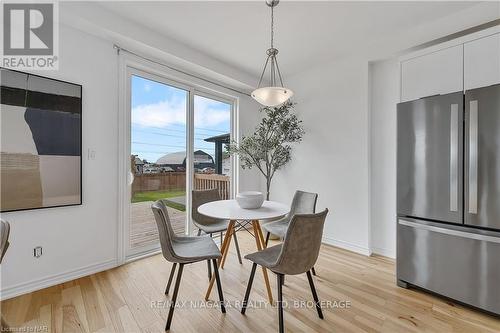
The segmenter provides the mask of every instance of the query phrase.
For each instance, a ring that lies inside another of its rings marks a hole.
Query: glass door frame
[[[117,250],[118,264],[134,260],[157,253],[161,250],[160,245],[156,244],[136,249],[130,248],[130,220],[131,186],[133,181],[130,162],[131,150],[131,80],[134,75],[187,91],[186,130],[186,219],[185,234],[192,234],[193,224],[191,220],[191,191],[194,185],[194,135],[195,131],[194,120],[194,99],[195,95],[230,104],[230,141],[238,139],[238,97],[223,93],[192,82],[189,78],[184,79],[176,77],[160,66],[156,67],[144,61],[132,58],[124,55],[120,55],[119,66],[119,136],[119,162],[118,171],[119,175],[118,194],[119,199],[118,208],[118,231]],[[234,197],[238,187],[237,157],[231,156],[230,196]]]

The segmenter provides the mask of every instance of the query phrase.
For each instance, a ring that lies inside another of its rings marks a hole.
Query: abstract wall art
[[[75,84],[1,68],[0,77],[0,212],[74,205],[82,204],[81,167],[81,136],[82,86]]]

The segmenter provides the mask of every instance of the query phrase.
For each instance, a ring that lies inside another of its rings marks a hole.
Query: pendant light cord
[[[278,50],[274,49],[274,6],[270,6],[271,8],[271,26],[270,33],[271,37],[270,42],[271,42],[270,49],[268,49],[268,55],[261,74],[257,88],[260,88],[268,65],[270,66],[270,80],[271,86],[276,86],[276,79],[280,79],[279,80],[281,87],[284,87],[282,78],[281,74],[276,57]],[[277,76],[276,74],[277,71]]]
[[[274,6],[272,6],[271,9],[271,48],[275,47],[274,46]]]

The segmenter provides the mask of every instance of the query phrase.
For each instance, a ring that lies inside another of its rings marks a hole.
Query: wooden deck
[[[284,316],[286,332],[370,332],[407,333],[434,332],[439,333],[460,332],[465,333],[500,332],[500,319],[415,289],[403,289],[396,286],[394,261],[380,256],[367,257],[329,246],[322,246],[316,269],[318,276],[314,278],[320,300],[331,305],[323,309],[325,320],[319,319],[313,306],[295,306],[296,302],[313,300],[305,274],[297,276],[287,276],[283,290],[284,300],[289,303]],[[163,332],[168,311],[169,296],[164,295],[164,290],[171,266],[161,255],[156,255],[103,272],[11,299],[1,303],[3,317],[10,327],[24,332],[33,327],[42,327],[38,332]],[[277,309],[266,304],[266,293],[261,274],[256,274],[250,298],[254,305],[243,316],[239,311],[252,265],[246,259],[241,266],[231,245],[225,268],[220,272],[225,299],[229,302],[226,314],[221,314],[219,308],[203,301],[207,285],[207,267],[205,262],[185,266],[178,299],[180,308],[175,311],[170,332],[278,332]],[[239,232],[238,236],[243,255],[255,251],[255,240],[245,232]],[[271,285],[276,296],[276,277],[271,273]],[[218,298],[215,287],[210,300]],[[273,240],[270,245],[278,244]]]
[[[130,242],[132,248],[158,243],[159,241],[156,223],[151,208],[152,202],[131,203],[131,219]],[[177,234],[184,234],[185,230],[185,212],[168,207],[169,216],[174,230]]]

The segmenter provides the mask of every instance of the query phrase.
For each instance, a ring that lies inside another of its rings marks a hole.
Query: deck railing
[[[230,198],[230,177],[228,176],[216,174],[206,174],[196,173],[194,176],[194,188],[197,190],[209,189],[218,188],[221,199],[225,200]]]

